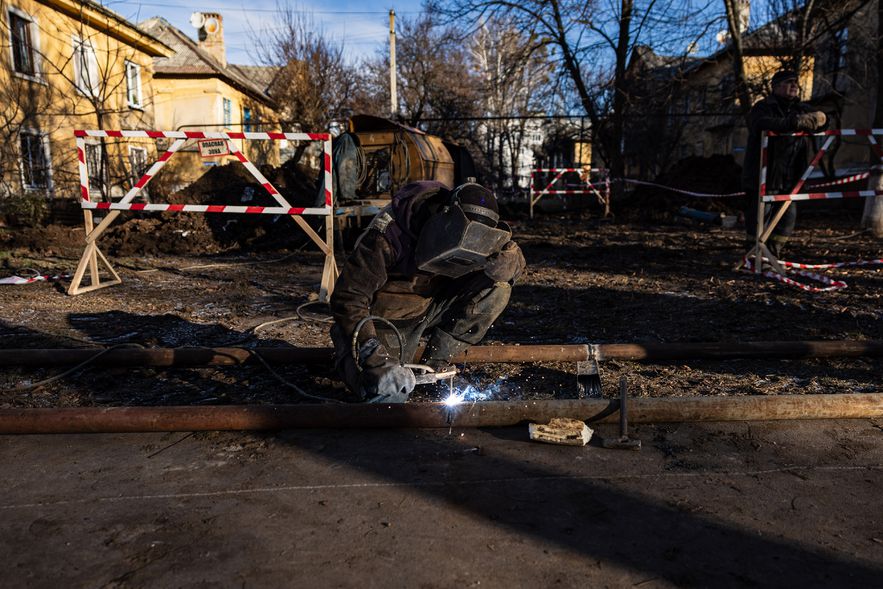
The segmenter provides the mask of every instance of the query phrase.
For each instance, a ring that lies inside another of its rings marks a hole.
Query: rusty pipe
[[[456,358],[456,362],[485,363],[568,362],[592,359],[603,360],[661,361],[710,359],[723,360],[727,359],[861,357],[883,357],[883,341],[864,341],[842,340],[836,341],[670,343],[639,344],[635,343],[614,344],[512,345],[474,346]],[[91,365],[121,367],[142,366],[165,367],[188,367],[218,365],[235,365],[255,362],[254,352],[273,364],[331,364],[332,348],[316,347],[242,348],[232,347],[205,348],[200,347],[152,348],[143,349],[121,348],[108,350],[95,360]],[[83,362],[96,355],[101,349],[0,349],[0,366],[27,367],[70,366]]]
[[[407,428],[488,427],[511,426],[530,421],[544,423],[555,417],[567,417],[589,421],[615,421],[616,400],[581,399],[573,400],[488,402],[458,405],[452,408],[440,403],[413,403],[394,405],[367,404],[132,407],[30,409],[0,409],[0,434],[101,433],[274,430],[300,428]],[[675,398],[637,398],[630,400],[630,420],[634,423],[869,418],[883,418],[883,393],[800,395]]]

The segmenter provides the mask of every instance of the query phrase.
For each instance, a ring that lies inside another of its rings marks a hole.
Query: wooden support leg
[[[80,260],[67,292],[70,295],[76,295],[111,286],[122,283],[122,279],[115,270],[101,251],[97,248],[96,244],[93,242],[88,244]],[[99,275],[99,269],[98,265],[99,259],[113,278],[112,280],[103,282],[97,279]],[[81,288],[81,285],[87,266],[90,270],[90,275],[92,278],[90,285]]]
[[[755,234],[756,238],[754,251],[755,259],[755,273],[758,274],[762,273],[763,257],[763,250],[766,249],[763,242],[765,205],[761,191],[757,204],[757,218]]]
[[[98,248],[95,240],[104,230],[101,225],[94,227],[92,212],[84,209],[84,222],[86,233],[86,248],[79,262],[71,283],[67,291],[69,295],[76,295],[121,283],[121,278],[104,255]],[[113,280],[102,282],[100,278],[99,259],[111,275]],[[81,287],[82,280],[88,267],[91,280],[89,286]]]
[[[87,265],[91,265],[90,263],[94,257],[95,243],[89,243],[81,257],[68,290],[68,295],[75,295],[80,293],[80,284],[84,275]]]
[[[326,240],[325,244],[327,248],[319,296],[319,300],[326,303],[330,301],[330,297],[333,292],[335,282],[339,274],[335,258],[333,242],[334,226],[334,216],[332,212],[325,220]]]
[[[330,254],[333,255],[333,252],[326,243],[309,225],[300,215],[290,215],[300,227],[320,249],[326,256]],[[328,243],[331,243],[330,238]]]

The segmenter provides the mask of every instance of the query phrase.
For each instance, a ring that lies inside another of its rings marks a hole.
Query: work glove
[[[508,241],[499,252],[489,257],[484,268],[484,272],[489,278],[495,282],[514,282],[522,273],[526,267],[526,262],[522,253],[518,245],[513,241]]]
[[[825,113],[817,111],[805,113],[796,115],[796,125],[798,130],[812,132],[824,127],[827,121]]]
[[[404,367],[389,356],[385,349],[376,338],[371,338],[360,347],[358,355],[358,362],[361,370],[360,385],[360,393],[367,402],[374,403],[405,403],[416,385],[416,379],[412,370]]]

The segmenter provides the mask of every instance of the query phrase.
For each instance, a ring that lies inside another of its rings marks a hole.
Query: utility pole
[[[396,58],[395,43],[396,39],[395,30],[395,13],[393,9],[389,10],[389,28],[390,58],[390,86],[391,108],[391,118],[396,119],[398,114],[397,103],[396,65]]]

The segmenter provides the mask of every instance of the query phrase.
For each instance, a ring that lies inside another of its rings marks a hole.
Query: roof
[[[139,23],[139,27],[158,38],[172,49],[172,54],[167,57],[157,57],[154,61],[154,77],[215,77],[220,79],[253,98],[261,101],[273,108],[275,104],[266,91],[275,69],[256,66],[222,65],[207,52],[200,48],[195,41],[161,17],[154,17]]]
[[[278,66],[264,66],[244,65],[228,64],[228,67],[243,77],[251,81],[255,84],[261,86],[267,91],[271,85],[276,75],[280,69]]]
[[[41,3],[57,11],[96,29],[110,36],[126,43],[155,58],[171,55],[172,49],[156,37],[127,20],[115,12],[91,0],[37,0]]]
[[[705,57],[673,56],[658,55],[649,47],[641,45],[634,47],[628,68],[631,72],[638,67],[642,67],[643,75],[658,79],[684,78],[694,74],[705,67],[731,57],[733,53],[733,43],[727,43],[724,47]],[[742,35],[743,54],[747,56],[768,55],[781,55],[783,51],[782,46],[787,43],[787,37],[795,32],[789,28],[789,20],[794,15],[790,12]]]

